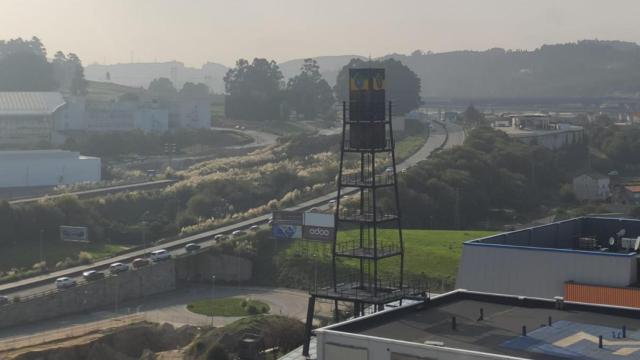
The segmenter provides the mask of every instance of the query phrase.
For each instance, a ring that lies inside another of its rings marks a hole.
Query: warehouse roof
[[[625,249],[621,241],[622,238],[640,238],[640,220],[621,218],[589,217],[581,217],[489,236],[464,242],[468,246],[513,247],[525,249],[540,249],[544,250],[580,252],[604,255],[635,256],[635,249]],[[580,242],[581,238],[593,238],[592,247],[584,246]],[[612,237],[614,241],[613,246],[611,242]]]
[[[564,302],[562,309],[558,309],[555,301],[472,292],[460,290],[436,297],[422,304],[411,305],[328,327],[316,331],[334,331],[416,343],[433,345],[479,352],[521,357],[538,360],[547,360],[564,358],[587,359],[636,359],[640,352],[640,310]],[[603,348],[598,348],[598,336],[603,336]],[[621,337],[624,325],[626,337]],[[456,324],[455,330],[452,325],[454,316]],[[523,337],[523,326],[527,328]]]
[[[0,116],[6,115],[19,116],[47,115],[51,115],[66,103],[61,93],[57,92],[0,92]]]

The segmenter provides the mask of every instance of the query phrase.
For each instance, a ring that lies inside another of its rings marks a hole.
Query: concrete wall
[[[415,343],[334,331],[328,330],[316,330],[318,360],[403,360],[407,359],[414,360],[466,360],[489,359],[522,359],[513,357],[445,347],[431,346]]]
[[[29,301],[14,303],[0,307],[0,328],[40,321],[65,315],[93,310],[106,307],[115,308],[116,302],[120,303],[124,301],[160,293],[172,290],[176,287],[175,269],[174,260],[157,263],[137,270],[132,270],[107,278],[38,298]]]
[[[214,255],[206,251],[191,256],[178,258],[176,260],[176,279],[183,281],[208,281],[215,275],[217,280],[231,282],[251,280],[252,274],[252,261],[238,257],[226,255]]]
[[[466,243],[463,247],[463,252],[459,267],[456,288],[485,292],[546,298],[557,296],[564,296],[564,282],[575,281],[581,283],[625,287],[636,281],[637,273],[636,254],[599,253],[557,249],[540,249],[499,245]]]
[[[35,150],[33,151],[0,151],[0,187],[53,186],[63,184],[71,184],[89,181],[93,182],[101,180],[101,158],[80,156],[79,153],[59,150]]]

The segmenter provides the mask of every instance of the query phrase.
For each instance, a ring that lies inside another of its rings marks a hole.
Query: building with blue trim
[[[618,219],[591,217],[583,217],[505,233],[465,242],[459,268],[456,287],[473,291],[485,292],[543,298],[563,297],[565,293],[565,284],[572,282],[599,286],[624,288],[634,286],[638,281],[638,248],[640,232],[640,221],[631,219]]]

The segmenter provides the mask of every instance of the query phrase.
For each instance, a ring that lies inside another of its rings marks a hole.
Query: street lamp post
[[[40,261],[41,263],[44,261],[43,248],[43,240],[44,230],[42,229],[40,229],[39,236],[39,245]]]
[[[215,283],[216,277],[214,274],[212,277],[212,301],[214,301],[215,297]],[[214,323],[214,315],[212,310],[211,317],[211,327],[213,327]]]
[[[146,221],[142,221],[142,238],[143,246],[146,251],[147,248],[146,238],[146,234],[147,222]]]
[[[314,262],[314,292],[317,292],[317,262],[318,264],[317,258],[317,254],[315,253],[313,254]]]

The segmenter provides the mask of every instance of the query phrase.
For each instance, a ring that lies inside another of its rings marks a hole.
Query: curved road
[[[248,228],[253,225],[258,225],[266,223],[272,215],[266,214],[254,218],[195,235],[188,236],[169,242],[147,248],[143,250],[138,250],[122,255],[96,262],[90,265],[76,267],[34,277],[6,284],[0,285],[0,294],[11,298],[16,295],[23,297],[54,289],[53,281],[57,278],[62,276],[81,277],[82,272],[92,269],[99,270],[104,270],[113,262],[128,262],[137,257],[141,257],[154,250],[167,249],[171,251],[174,256],[184,253],[184,245],[190,243],[197,243],[204,247],[210,246],[214,243],[213,236],[220,234],[228,234],[235,230]],[[429,138],[423,147],[413,155],[398,165],[399,169],[410,167],[425,159],[435,150],[441,147],[446,138],[447,130],[449,135],[445,148],[449,148],[464,143],[464,132],[460,126],[450,123],[445,125],[446,129],[440,125],[434,126]],[[287,210],[302,210],[321,205],[326,205],[329,200],[333,199],[337,196],[337,192],[333,192],[286,209]],[[352,193],[347,191],[344,195]]]

